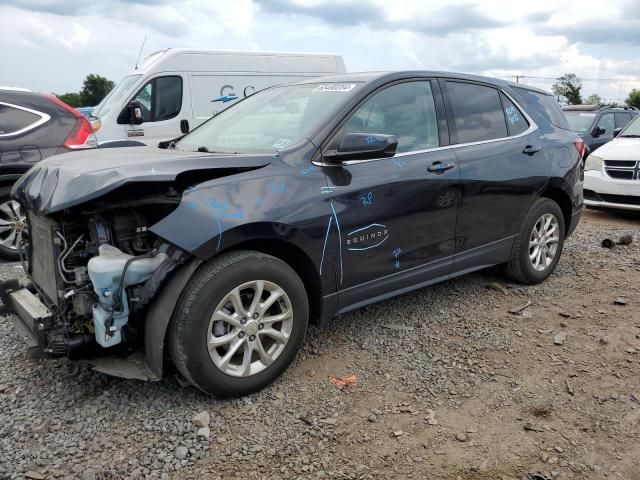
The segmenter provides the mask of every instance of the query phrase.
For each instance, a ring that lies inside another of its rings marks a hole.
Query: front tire
[[[507,265],[507,272],[510,277],[519,282],[526,284],[535,284],[540,283],[550,276],[554,270],[560,258],[565,238],[565,224],[562,211],[556,202],[547,198],[538,198],[531,207],[523,223],[518,236],[515,241],[512,251],[511,259]]]
[[[289,365],[302,344],[308,324],[308,299],[302,281],[293,269],[277,258],[254,251],[239,251],[222,255],[202,267],[189,282],[174,312],[168,338],[170,352],[173,362],[181,374],[200,390],[219,397],[230,397],[246,395],[261,389],[275,380]]]
[[[0,187],[0,257],[10,260],[20,260],[18,248],[22,232],[26,232],[26,217],[22,209],[21,205],[10,197],[11,187]]]

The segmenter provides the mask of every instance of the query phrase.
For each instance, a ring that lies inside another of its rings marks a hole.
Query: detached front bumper
[[[617,209],[640,211],[640,180],[617,180],[607,176],[603,171],[591,170],[584,173],[584,203],[586,206]]]

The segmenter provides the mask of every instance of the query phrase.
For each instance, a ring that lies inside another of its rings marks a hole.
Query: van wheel
[[[277,258],[254,251],[239,251],[222,255],[202,267],[190,281],[182,295],[172,318],[168,340],[171,357],[178,371],[196,387],[207,393],[218,396],[242,396],[257,391],[275,380],[289,365],[302,344],[308,324],[308,299],[302,281],[293,269]]]
[[[0,187],[0,257],[11,260],[19,260],[18,246],[21,238],[22,232],[27,230],[26,215],[19,203],[10,197],[11,187]]]
[[[530,209],[522,225],[521,229],[513,247],[511,259],[507,265],[507,274],[516,281],[527,284],[535,284],[544,281],[554,270],[560,258],[565,238],[565,227],[563,214],[557,203],[547,198],[538,198]]]

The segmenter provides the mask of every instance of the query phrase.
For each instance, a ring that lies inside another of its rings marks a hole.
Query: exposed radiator
[[[29,215],[31,248],[31,254],[30,258],[31,266],[31,276],[33,281],[42,292],[47,296],[49,301],[54,304],[58,304],[58,298],[56,256],[57,247],[54,245],[53,236],[56,224],[51,220],[45,217],[34,216],[30,211]]]

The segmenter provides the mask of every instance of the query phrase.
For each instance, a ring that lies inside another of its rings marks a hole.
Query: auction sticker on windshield
[[[348,92],[355,88],[357,84],[335,83],[328,84],[322,84],[315,88],[312,92]]]

